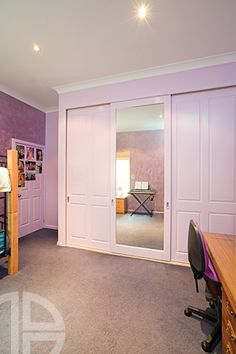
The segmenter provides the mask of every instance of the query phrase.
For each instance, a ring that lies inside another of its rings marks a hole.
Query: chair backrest
[[[200,228],[197,223],[196,224],[192,219],[189,226],[188,241],[188,256],[190,264],[194,274],[199,278],[203,277],[206,279],[214,281],[219,283],[219,279],[208,254],[204,238]]]
[[[204,252],[202,244],[200,235],[199,234],[197,226],[193,220],[191,220],[189,225],[188,240],[188,256],[191,267],[193,271],[199,278],[203,277],[203,274],[205,270],[205,263]]]

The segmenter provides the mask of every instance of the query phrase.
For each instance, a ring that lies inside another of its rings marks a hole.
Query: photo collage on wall
[[[26,145],[18,144],[16,145],[16,149],[18,152],[18,187],[25,187],[25,181],[32,181],[36,180],[36,175],[38,174],[42,174],[43,165],[43,150],[40,148],[30,146]]]

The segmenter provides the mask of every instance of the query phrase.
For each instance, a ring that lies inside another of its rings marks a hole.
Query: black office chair
[[[209,310],[204,311],[200,309],[190,306],[187,307],[184,312],[186,316],[190,317],[192,314],[208,320],[214,323],[214,327],[212,331],[201,344],[202,348],[205,352],[211,352],[214,348],[221,338],[221,284],[216,273],[207,251],[203,235],[198,225],[192,220],[190,222],[188,236],[188,257],[194,277],[196,286],[196,290],[198,293],[198,280],[202,278],[206,281],[206,292],[205,290],[206,299],[209,303],[213,313],[209,312]]]

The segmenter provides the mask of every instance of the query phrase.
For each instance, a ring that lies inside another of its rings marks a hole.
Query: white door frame
[[[170,261],[171,243],[171,96],[158,96],[158,97],[139,99],[115,103],[111,104],[111,149],[111,159],[112,163],[111,168],[111,178],[112,182],[111,190],[111,194],[113,202],[113,208],[111,208],[111,248],[113,252],[128,255],[160,260]],[[116,242],[116,190],[115,186],[116,174],[116,120],[117,110],[121,108],[150,105],[151,104],[160,104],[164,104],[164,139],[165,143],[164,154],[164,250],[157,250],[131,246],[118,244]]]
[[[45,217],[44,213],[45,207],[45,190],[44,186],[45,174],[45,146],[43,145],[27,141],[18,139],[17,138],[13,138],[11,139],[12,145],[12,149],[16,149],[16,145],[19,144],[31,146],[37,148],[39,148],[43,150],[43,165],[42,176],[43,180],[42,187],[42,200],[41,207],[42,223],[42,227],[44,227],[44,223]],[[20,218],[20,214],[19,212],[18,218]],[[19,193],[20,195],[20,191],[19,189]]]

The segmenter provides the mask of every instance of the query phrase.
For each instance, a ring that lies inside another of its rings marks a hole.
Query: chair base
[[[211,314],[207,312],[197,308],[190,306],[184,310],[184,314],[188,317],[192,315],[196,315],[203,319],[205,319],[209,321],[214,323],[215,325],[212,331],[211,332],[203,342],[201,342],[202,349],[206,352],[211,352],[221,339],[221,320],[217,315]]]

